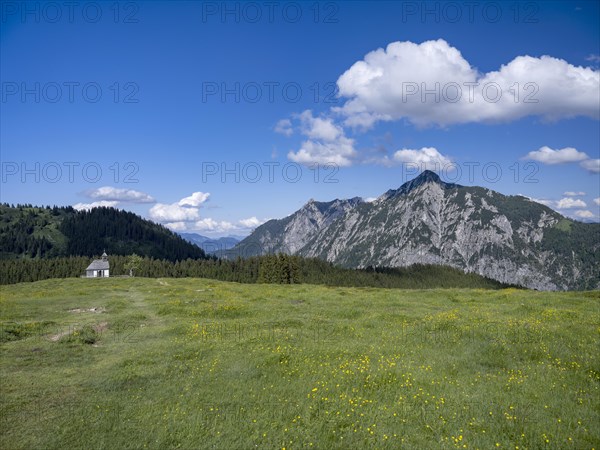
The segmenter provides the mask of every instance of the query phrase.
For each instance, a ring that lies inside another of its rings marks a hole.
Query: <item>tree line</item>
[[[188,259],[177,261],[147,257],[138,257],[135,264],[131,265],[131,255],[109,255],[110,271],[111,276],[129,276],[131,269],[136,277],[189,277],[206,278],[243,283],[266,283],[289,284],[304,283],[334,286],[420,289],[429,288],[477,288],[498,289],[506,286],[499,282],[471,273],[465,274],[460,270],[444,266],[416,265],[404,268],[382,268],[350,269],[338,267],[322,260],[282,254],[232,260],[214,259]],[[52,278],[79,277],[85,275],[85,269],[91,262],[89,257],[71,256],[48,259],[31,259],[25,258],[0,260],[0,284],[10,284],[35,281]]]

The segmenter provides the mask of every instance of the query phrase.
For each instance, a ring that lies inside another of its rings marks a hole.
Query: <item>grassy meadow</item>
[[[310,285],[247,285],[203,279],[110,278],[49,280],[0,287],[0,447],[4,449],[251,449],[352,449],[369,448],[392,449],[466,448],[475,449],[600,449],[600,292],[550,293],[511,289],[496,290],[458,289],[412,290],[330,287]]]

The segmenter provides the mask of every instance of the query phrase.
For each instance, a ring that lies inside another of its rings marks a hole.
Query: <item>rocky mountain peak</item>
[[[441,181],[439,175],[434,172],[430,170],[426,170],[421,173],[421,174],[411,181],[416,182],[422,183],[429,182],[435,182],[440,183]]]
[[[382,197],[383,201],[399,195],[406,195],[425,184],[432,183],[439,185],[444,189],[450,189],[459,187],[463,187],[453,183],[449,183],[442,181],[438,174],[430,170],[426,170],[413,179],[401,185],[400,188],[393,190],[388,190]]]

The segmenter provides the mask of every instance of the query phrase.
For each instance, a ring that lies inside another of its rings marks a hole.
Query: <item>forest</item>
[[[113,208],[103,207],[94,208],[88,211],[77,211],[71,207],[37,207],[30,205],[9,205],[5,203],[0,205],[0,258],[4,259],[24,257],[35,258],[77,256],[93,256],[104,250],[111,255],[127,255],[135,253],[158,259],[173,261],[195,258],[203,259],[207,258],[204,251],[161,225],[144,219],[133,213]]]
[[[416,265],[404,268],[385,268],[349,269],[337,267],[327,262],[317,259],[308,259],[290,255],[278,254],[243,259],[239,258],[232,261],[220,259],[187,259],[180,261],[171,261],[146,257],[139,258],[139,263],[133,271],[133,276],[144,277],[171,277],[175,278],[196,277],[243,283],[260,283],[291,284],[304,283],[334,286],[374,287],[416,289],[442,288],[473,288],[500,289],[508,286],[496,281],[471,273],[464,273],[460,270],[449,267],[428,265]],[[81,277],[91,261],[88,257],[72,256],[48,259],[28,258],[0,260],[0,284],[10,284],[35,281],[52,278]],[[111,276],[129,276],[129,264],[131,256],[109,256]]]

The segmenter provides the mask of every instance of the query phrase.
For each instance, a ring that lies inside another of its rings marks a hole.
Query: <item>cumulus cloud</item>
[[[452,161],[447,157],[441,154],[436,148],[430,147],[424,147],[418,150],[410,149],[405,149],[399,150],[394,153],[392,158],[394,162],[399,163],[418,165],[422,170],[430,169],[428,170],[439,170],[450,165]]]
[[[302,133],[311,139],[330,141],[334,141],[344,134],[343,133],[342,128],[334,124],[330,118],[314,117],[311,110],[306,110],[299,115],[300,121],[301,121]]]
[[[83,210],[89,210],[96,207],[115,207],[120,203],[117,201],[112,201],[100,200],[102,201],[98,201],[90,203],[78,203],[73,205],[73,208],[80,211]]]
[[[162,224],[173,231],[178,232],[182,232],[186,231],[197,232],[222,233],[234,231],[243,232],[251,228],[255,228],[265,222],[265,220],[261,220],[254,216],[240,220],[234,223],[227,221],[221,221],[208,217],[200,217],[200,210],[202,206],[210,197],[210,193],[194,192],[189,196],[185,197],[178,201],[170,204],[162,203],[157,203],[150,208],[149,213],[149,217],[153,220]]]
[[[570,147],[559,149],[553,149],[543,145],[539,150],[530,152],[521,159],[527,159],[537,161],[544,164],[553,165],[578,162],[581,167],[592,173],[600,173],[600,159],[591,159],[586,153],[579,151],[574,148]],[[570,193],[574,196],[581,195],[585,195],[585,193]]]
[[[204,218],[191,223],[187,223],[187,229],[190,230],[200,232],[218,233],[233,232],[231,231],[243,232],[248,229],[255,228],[265,222],[267,220],[261,220],[253,216],[249,218],[240,220],[235,223],[227,221],[219,221],[212,218]]]
[[[329,164],[343,167],[350,166],[355,153],[352,139],[343,138],[342,140],[334,142],[319,142],[310,140],[303,142],[300,149],[296,152],[290,151],[287,157],[292,161],[307,165],[316,163],[323,165]]]
[[[171,230],[177,232],[182,232],[187,230],[187,223],[185,222],[171,222],[169,223],[165,223],[164,225]]]
[[[194,221],[199,219],[199,207],[208,200],[210,193],[194,192],[189,196],[183,198],[177,202],[169,204],[161,203],[157,203],[149,209],[149,215],[151,219],[164,224],[174,230],[181,231],[185,229],[181,223]]]
[[[587,210],[579,210],[575,212],[575,216],[580,218],[584,218],[588,219],[590,218],[594,218],[594,214],[591,212]]]
[[[209,199],[210,193],[195,192],[190,196],[186,197],[180,200],[178,203],[179,206],[185,206],[198,207]]]
[[[578,151],[574,148],[570,147],[555,150],[546,146],[542,146],[539,150],[530,152],[523,158],[540,162],[544,164],[554,165],[575,162],[579,162],[588,159],[589,157],[586,153]]]
[[[242,226],[246,228],[255,228],[265,222],[261,221],[254,216],[249,218],[240,220],[239,223]]]
[[[600,206],[600,197],[596,198],[593,199],[593,200],[595,204]]]
[[[124,202],[137,203],[151,203],[155,202],[154,198],[143,192],[129,189],[125,189],[108,186],[104,186],[87,192],[87,196],[94,199],[100,200]]]
[[[278,122],[274,130],[290,137],[296,130],[306,137],[299,149],[288,152],[289,160],[305,164],[320,163],[333,163],[339,166],[349,166],[359,160],[355,140],[347,137],[344,126],[366,130],[378,122],[404,120],[421,127],[435,125],[445,127],[453,124],[510,122],[528,116],[539,117],[547,121],[580,116],[600,118],[597,97],[600,86],[600,71],[591,67],[575,66],[564,60],[545,55],[539,57],[519,56],[492,71],[482,72],[464,58],[458,49],[441,39],[418,43],[399,41],[370,52],[361,60],[356,62],[337,79],[339,97],[345,102],[342,106],[332,108],[321,116],[316,116],[309,110]],[[525,157],[548,164],[577,162],[589,172],[600,173],[600,161],[590,160],[588,154],[569,147],[556,150],[542,146],[539,150],[531,152]],[[374,162],[392,166],[397,163],[395,155],[370,159],[363,158],[363,162]],[[409,156],[399,153],[400,162]]]
[[[407,41],[390,43],[385,49],[381,48],[369,53],[340,76],[337,81],[340,96],[347,99],[345,105],[333,109],[345,117],[345,125],[369,128],[376,122],[405,119],[418,126],[481,122],[508,122],[527,116],[538,116],[548,120],[579,116],[598,118],[597,92],[600,88],[600,71],[590,68],[574,66],[563,60],[549,56],[519,56],[491,72],[481,73],[464,58],[458,49],[440,39],[419,44]]]
[[[193,229],[200,232],[212,232],[219,233],[229,231],[236,229],[235,225],[229,222],[225,221],[217,221],[211,218],[205,218],[195,222],[192,226]]]
[[[563,198],[556,203],[556,207],[559,209],[582,208],[587,207],[587,205],[584,201],[579,199],[575,199],[567,197],[568,198]]]
[[[183,207],[176,203],[170,204],[156,203],[149,211],[150,218],[161,223],[165,223],[187,221],[192,221],[199,218],[199,212],[198,208]]]
[[[424,147],[420,149],[404,149],[398,150],[390,157],[386,155],[382,157],[375,157],[368,160],[366,162],[381,164],[388,167],[392,167],[402,164],[409,166],[413,166],[421,170],[428,170],[439,171],[445,168],[447,170],[453,170],[452,159],[442,154],[435,147]]]
[[[581,191],[576,192],[574,191],[567,191],[562,194],[565,196],[572,197],[581,196],[585,196],[586,194],[585,192]]]
[[[334,164],[338,166],[350,166],[357,154],[354,148],[354,140],[345,136],[342,127],[334,123],[332,118],[324,117],[314,117],[311,110],[307,110],[296,117],[300,122],[300,129],[302,134],[309,138],[301,144],[300,148],[297,152],[290,151],[287,156],[292,161],[306,165],[315,163],[324,165],[327,164]]]
[[[173,231],[180,232],[188,231],[218,233],[222,233],[234,231],[242,231],[259,226],[265,220],[261,220],[254,216],[246,219],[242,219],[235,223],[224,221],[219,221],[209,217],[200,217],[200,210],[202,206],[210,197],[210,193],[195,192],[188,196],[183,198],[177,202],[169,204],[161,203],[157,203],[150,208],[149,213],[149,217],[153,220],[162,224]]]
[[[600,159],[588,159],[580,162],[580,166],[592,173],[600,173]]]

